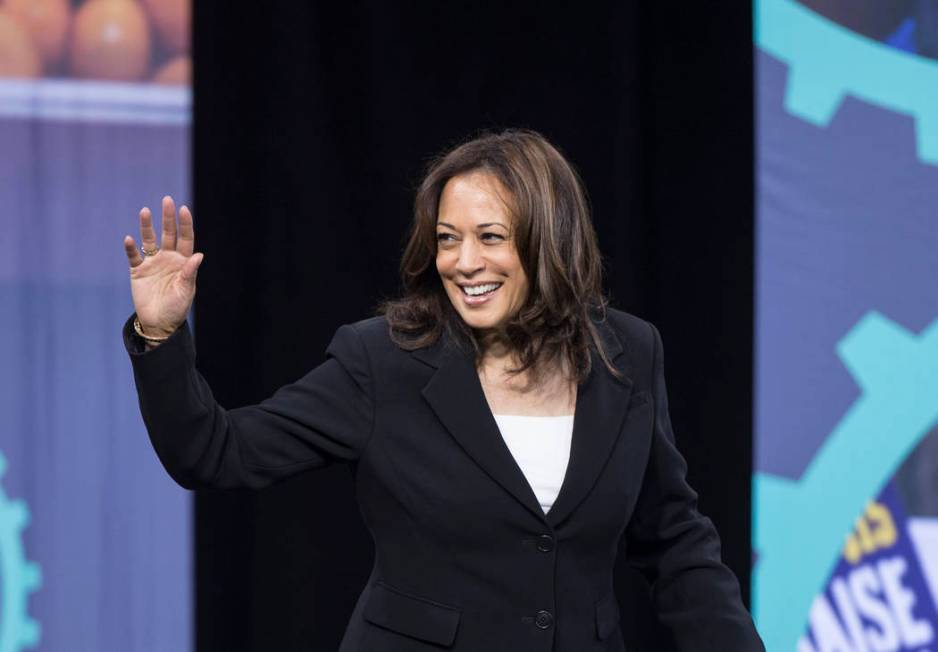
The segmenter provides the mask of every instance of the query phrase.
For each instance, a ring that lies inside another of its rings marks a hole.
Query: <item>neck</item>
[[[517,351],[511,348],[503,341],[497,341],[487,347],[484,351],[478,370],[484,381],[504,383],[525,392],[542,386],[546,384],[552,386],[556,384],[566,385],[571,382],[570,369],[565,359],[561,356],[548,361],[543,361],[538,370],[530,369],[519,374],[511,374],[508,370],[521,366]]]
[[[507,361],[515,359],[514,351],[503,331],[492,329],[486,329],[484,330],[475,330],[476,339],[483,353],[483,360],[502,361]]]

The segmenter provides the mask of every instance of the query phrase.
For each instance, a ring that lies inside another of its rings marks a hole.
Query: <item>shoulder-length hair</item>
[[[435,264],[437,249],[436,223],[440,197],[447,182],[458,175],[481,170],[494,175],[508,192],[506,199],[512,219],[513,240],[529,282],[529,293],[520,310],[501,327],[499,335],[510,345],[520,363],[511,373],[529,372],[529,386],[540,378],[540,374],[559,363],[577,383],[585,379],[591,368],[590,344],[594,344],[603,363],[615,375],[620,375],[609,360],[593,319],[604,320],[607,301],[602,292],[602,265],[596,236],[591,222],[589,204],[579,176],[563,155],[540,134],[529,130],[511,129],[495,133],[485,133],[433,158],[416,193],[413,223],[400,265],[403,292],[399,298],[384,302],[379,308],[389,322],[392,340],[407,351],[429,346],[446,333],[473,353],[478,366],[484,353],[478,337],[457,313],[444,289]]]

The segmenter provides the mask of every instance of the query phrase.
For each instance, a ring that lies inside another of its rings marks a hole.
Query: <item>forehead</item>
[[[500,223],[508,226],[511,222],[511,216],[507,200],[509,193],[494,175],[485,171],[478,170],[455,176],[448,180],[441,193],[437,218],[437,222],[446,222],[455,226],[462,225],[471,226],[478,223]]]

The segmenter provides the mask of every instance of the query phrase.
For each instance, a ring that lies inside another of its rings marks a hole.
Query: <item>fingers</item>
[[[143,262],[143,257],[134,240],[132,236],[128,235],[124,238],[123,242],[130,267],[135,267],[139,265]]]
[[[148,251],[155,251],[157,247],[156,237],[152,222],[152,215],[149,208],[144,207],[140,212],[139,216],[140,222],[140,228],[142,247]]]
[[[182,206],[179,211],[179,223],[178,238],[176,248],[178,252],[187,257],[192,256],[194,249],[194,232],[192,215],[187,206]]]
[[[196,278],[198,269],[204,259],[204,255],[201,253],[196,253],[187,259],[180,272],[180,276],[186,283],[194,285]]]
[[[162,198],[162,217],[161,248],[173,251],[176,247],[176,223],[175,206],[171,197],[167,195]]]

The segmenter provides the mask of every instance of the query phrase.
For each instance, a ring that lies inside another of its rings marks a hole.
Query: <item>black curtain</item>
[[[711,516],[723,537],[724,559],[737,574],[748,598],[750,513],[753,212],[751,11],[749,3],[577,3],[299,2],[280,0],[261,3],[194,3],[195,107],[194,179],[197,246],[206,253],[195,304],[199,366],[222,404],[230,407],[259,401],[319,363],[337,326],[370,316],[377,301],[398,291],[397,263],[411,215],[412,193],[429,156],[481,130],[513,126],[538,129],[559,146],[579,168],[591,198],[613,305],[654,321],[663,333],[673,422],[704,512]],[[348,468],[336,467],[299,476],[261,492],[200,492],[196,498],[196,627],[199,652],[334,650],[373,561],[371,543],[353,498]],[[616,569],[625,637],[630,650],[667,651],[641,579],[622,564]]]

